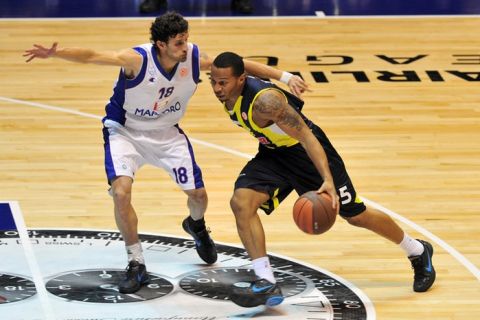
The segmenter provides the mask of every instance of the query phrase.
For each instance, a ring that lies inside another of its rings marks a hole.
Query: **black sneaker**
[[[217,260],[217,253],[215,245],[209,234],[210,231],[205,228],[198,232],[194,232],[190,226],[188,217],[184,219],[182,225],[183,229],[193,237],[195,241],[196,250],[201,259],[208,264],[214,264]]]
[[[436,273],[432,263],[433,249],[432,245],[425,241],[416,239],[421,242],[424,247],[424,251],[421,255],[409,257],[412,265],[412,269],[414,269],[414,279],[413,290],[416,292],[425,292],[431,287],[434,282],[436,277]]]
[[[280,288],[278,284],[274,284],[265,279],[258,279],[252,282],[251,282],[249,286],[241,287],[234,285],[229,297],[231,301],[240,306],[245,307],[255,307],[261,305],[265,305],[269,307],[275,306],[283,302],[284,298]]]
[[[149,278],[144,264],[140,264],[137,260],[133,260],[129,262],[129,263],[126,269],[126,277],[119,284],[119,292],[128,294],[133,293],[139,290],[143,284],[148,282]]]

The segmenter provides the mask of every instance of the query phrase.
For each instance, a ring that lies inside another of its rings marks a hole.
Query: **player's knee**
[[[129,190],[122,188],[114,188],[112,194],[114,201],[119,205],[125,205],[130,203],[131,196],[131,192]]]
[[[350,224],[357,227],[364,227],[366,224],[368,217],[363,213],[362,213],[355,216],[346,218],[346,219],[348,222]]]
[[[241,211],[242,207],[241,202],[240,204],[239,198],[235,196],[235,194],[231,197],[230,202],[230,206],[234,214],[237,215],[237,213]]]
[[[230,206],[234,214],[237,219],[242,217],[244,216],[250,211],[248,205],[247,201],[241,197],[240,197],[235,194],[234,194],[230,200]]]
[[[199,188],[201,189],[197,189],[190,191],[192,192],[188,192],[188,196],[190,199],[190,200],[195,202],[196,203],[205,203],[208,201],[208,197],[206,192],[204,188]]]

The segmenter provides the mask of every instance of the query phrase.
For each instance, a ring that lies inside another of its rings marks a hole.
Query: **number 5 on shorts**
[[[349,203],[352,201],[352,197],[351,193],[347,190],[347,186],[344,186],[338,189],[339,193],[340,201],[342,205],[344,205]]]

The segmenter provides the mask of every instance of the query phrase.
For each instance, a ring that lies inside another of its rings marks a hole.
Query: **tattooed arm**
[[[332,207],[336,209],[338,206],[338,197],[335,188],[325,152],[318,140],[307,126],[299,114],[288,103],[286,98],[283,93],[275,89],[269,89],[260,94],[255,101],[253,107],[253,114],[254,122],[259,126],[264,127],[274,123],[287,134],[300,142],[325,182],[318,191],[321,192],[326,192],[332,197]]]

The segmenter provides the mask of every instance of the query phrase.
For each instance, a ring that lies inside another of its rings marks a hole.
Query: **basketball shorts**
[[[134,179],[136,173],[143,165],[148,164],[164,169],[182,190],[189,190],[204,187],[201,170],[195,160],[193,149],[186,135],[177,125],[164,129],[158,130],[140,131],[127,128],[115,122],[107,120],[103,129],[105,160],[105,168],[109,184],[116,177],[123,176],[127,176]]]
[[[308,191],[319,189],[322,184],[323,180],[302,145],[299,143],[293,146],[274,149],[268,149],[260,144],[259,151],[254,158],[250,160],[242,170],[235,183],[235,189],[242,188],[247,188],[267,193],[271,198],[261,206],[262,210],[269,214],[294,190],[300,195]],[[323,146],[327,156],[337,192],[340,198],[340,216],[345,217],[353,217],[365,211],[366,207],[357,195],[341,158],[330,143],[321,129],[315,126],[312,131]]]

